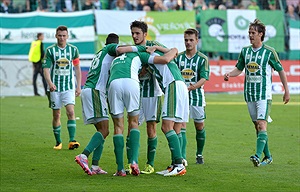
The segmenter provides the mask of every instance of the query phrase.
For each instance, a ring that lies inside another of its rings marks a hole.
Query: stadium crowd
[[[300,8],[300,0],[24,0],[1,0],[0,13],[20,13],[36,11],[51,12],[69,12],[93,9],[111,10],[138,11],[142,10],[147,11],[159,11],[194,10],[219,9],[219,10],[230,9],[274,10],[285,10],[286,13],[289,13],[292,6],[295,15],[297,15],[299,20]]]

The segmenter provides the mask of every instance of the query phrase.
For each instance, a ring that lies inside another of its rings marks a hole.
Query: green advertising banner
[[[294,20],[290,19],[288,20],[289,26],[289,49],[290,47],[289,54],[289,59],[294,60],[300,60],[300,21],[298,20]]]
[[[56,28],[60,25],[64,25],[68,27],[69,37],[68,42],[78,47],[81,58],[92,58],[95,50],[95,33],[93,20],[94,18],[93,12],[91,10],[87,11],[68,13],[56,13],[36,12],[17,14],[0,14],[1,24],[0,28],[1,32],[0,54],[0,58],[27,59],[31,41],[36,40],[36,34],[39,32],[44,33],[44,44],[45,48],[50,45],[56,42],[55,34],[56,32]]]
[[[201,29],[202,49],[203,51],[220,52],[239,53],[243,47],[250,44],[248,37],[248,31],[249,23],[254,21],[257,18],[263,22],[266,26],[266,32],[264,42],[270,46],[274,47],[278,52],[284,52],[284,32],[283,13],[280,11],[266,11],[244,10],[205,10],[200,13],[201,21]]]
[[[120,36],[120,44],[132,44],[133,42],[131,37],[130,24],[132,22],[135,20],[140,20],[146,22],[148,26],[148,33],[147,40],[154,40],[158,41],[168,47],[177,47],[179,51],[183,51],[185,49],[184,45],[183,32],[188,28],[195,28],[195,11],[185,11],[163,12],[153,12],[135,11],[131,12],[127,11],[116,14],[116,11],[110,10],[96,10],[95,12],[97,33],[98,37],[98,45],[97,50],[101,49],[104,45],[107,34],[114,32]]]

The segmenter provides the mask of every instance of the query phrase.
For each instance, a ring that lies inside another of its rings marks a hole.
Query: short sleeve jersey
[[[79,52],[77,47],[71,44],[67,43],[65,47],[64,48],[60,48],[57,44],[55,44],[47,48],[45,54],[43,65],[43,68],[50,68],[50,76],[52,81],[55,85],[57,88],[56,92],[61,92],[69,90],[75,89],[75,82],[73,69],[73,65],[72,61],[77,58],[79,58]]]
[[[168,85],[174,81],[180,80],[178,81],[184,81],[183,77],[182,77],[179,69],[177,65],[173,60],[167,64],[154,64],[153,61],[150,60],[148,63],[152,73],[155,74],[156,79],[157,79],[160,86],[163,91]],[[153,56],[157,55],[155,56],[163,55],[163,53],[156,50]]]
[[[210,71],[208,59],[204,54],[198,51],[193,57],[189,58],[186,55],[186,51],[179,53],[177,57],[176,56],[175,61],[179,68],[182,76],[185,80],[186,85],[189,87],[190,83],[194,84],[200,80],[202,78],[209,80],[209,75]],[[204,90],[202,86],[201,88],[194,90],[189,91],[189,95],[190,105],[197,106],[202,106],[203,103],[205,98],[204,97]]]
[[[272,83],[272,69],[279,71],[284,70],[281,64],[278,56],[275,50],[271,47],[263,44],[261,48],[255,51],[253,50],[252,46],[247,46],[242,49],[237,62],[236,66],[239,70],[243,71],[245,68],[244,92],[244,97],[246,102],[250,102],[269,99],[272,99],[271,87]]]
[[[156,82],[154,81],[157,81],[154,75],[149,73],[142,77],[144,78],[140,78],[140,82],[142,89],[142,97],[148,97],[161,96],[162,94],[162,92],[160,88],[158,87]],[[151,41],[147,40],[146,42],[146,46],[158,46],[165,47],[165,46],[156,41]]]
[[[139,80],[138,75],[143,63],[147,63],[150,56],[150,54],[146,52],[129,52],[121,55],[115,58],[112,62],[110,70],[110,75],[108,83],[109,85],[113,80],[121,78],[130,78],[135,80],[139,82]]]
[[[86,82],[84,86],[84,88],[93,88],[101,91],[106,92],[106,88],[109,76],[109,72],[111,64],[111,63],[116,56],[116,48],[119,46],[116,44],[108,44],[101,50],[96,54],[92,61],[91,66],[88,73]]]

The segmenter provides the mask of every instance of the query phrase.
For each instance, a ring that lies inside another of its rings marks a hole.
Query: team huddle
[[[69,149],[79,148],[80,144],[75,140],[76,124],[74,111],[75,97],[81,95],[84,124],[94,124],[96,131],[81,154],[76,156],[75,160],[88,175],[101,174],[107,174],[99,165],[106,137],[109,135],[109,115],[112,119],[114,128],[113,137],[114,150],[117,166],[117,170],[114,176],[149,174],[154,173],[154,162],[157,144],[156,126],[161,120],[161,129],[167,139],[172,160],[165,170],[155,172],[164,176],[185,175],[188,164],[186,157],[186,124],[189,118],[193,119],[196,132],[196,164],[204,164],[203,152],[206,136],[204,121],[206,117],[205,108],[204,84],[209,78],[210,71],[208,58],[204,54],[197,50],[198,38],[198,31],[191,28],[184,30],[184,39],[186,50],[180,53],[175,47],[170,49],[155,41],[146,40],[148,28],[147,23],[140,21],[133,21],[130,26],[132,38],[135,45],[119,45],[119,38],[117,34],[112,33],[107,36],[105,47],[98,52],[93,58],[86,82],[82,90],[79,86],[75,86],[73,66],[75,70],[77,85],[81,85],[81,73],[79,65],[79,53],[76,47],[66,42],[68,35],[68,29],[64,26],[59,26],[56,31],[57,43],[47,48],[44,59],[43,68],[49,91],[49,104],[53,111],[52,127],[56,141],[55,150],[62,149],[60,113],[60,107],[65,106],[68,119],[67,126],[69,134]],[[266,123],[269,118],[271,99],[271,91],[268,86],[271,82],[271,70],[275,69],[279,73],[285,92],[283,100],[286,104],[289,100],[289,93],[285,73],[274,49],[262,44],[265,27],[258,19],[249,25],[249,35],[252,46],[247,47],[242,50],[235,69],[229,73],[224,74],[224,80],[239,75],[243,70],[247,71],[245,79],[245,99],[248,105],[249,112],[256,129],[257,137],[257,153],[249,158],[255,166],[271,164],[273,160],[268,147],[268,139],[266,131]],[[139,155],[140,137],[139,126],[145,121],[146,123],[148,140],[147,141],[147,161],[144,168],[140,171],[138,159]],[[126,138],[124,138],[124,112],[126,108],[128,127]],[[91,167],[89,167],[88,157],[93,152]],[[126,148],[127,163],[123,161],[124,148]],[[256,70],[249,68],[249,64],[257,64]],[[263,152],[266,156],[260,161]]]

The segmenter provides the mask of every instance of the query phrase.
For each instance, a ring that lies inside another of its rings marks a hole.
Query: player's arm
[[[243,71],[239,70],[236,66],[231,72],[227,73],[224,74],[224,81],[228,81],[229,79],[229,77],[235,77],[241,74],[242,72]]]
[[[48,85],[50,91],[52,92],[56,90],[56,87],[54,83],[53,85],[53,83],[50,76],[50,68],[43,68],[43,73],[46,81]]]
[[[76,78],[77,86],[75,91],[75,95],[76,97],[80,95],[81,91],[81,71],[80,64],[80,60],[81,59],[77,58],[73,60],[73,62]]]
[[[282,70],[278,72],[280,77],[280,79],[284,88],[285,91],[283,97],[284,104],[287,104],[289,102],[290,98],[289,89],[287,83],[287,79],[286,74],[284,70]]]
[[[154,64],[167,64],[177,56],[178,52],[177,48],[173,48],[171,49],[166,53],[162,56],[154,56],[153,61]]]
[[[195,90],[199,88],[200,88],[205,84],[206,80],[205,78],[201,78],[199,81],[194,84],[190,83],[190,85],[188,87],[188,91]]]
[[[155,46],[147,47],[147,52],[151,54],[155,52],[153,51],[157,51],[156,50],[161,52],[166,53],[170,51],[170,49],[160,46],[156,45]]]
[[[118,46],[116,50],[117,54],[118,55],[128,52],[144,52],[146,51],[146,47],[141,45],[137,45],[133,46],[129,45],[124,45],[126,46]]]

